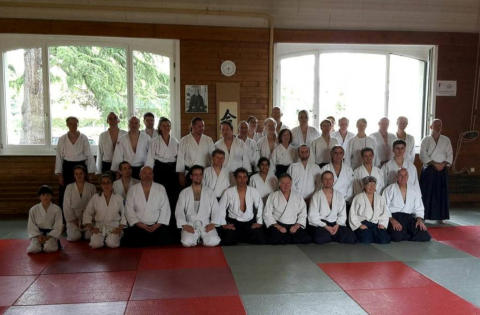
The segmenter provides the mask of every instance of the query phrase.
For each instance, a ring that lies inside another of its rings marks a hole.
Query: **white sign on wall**
[[[437,82],[436,91],[436,95],[439,96],[456,96],[457,90],[457,81],[446,81],[438,80]]]

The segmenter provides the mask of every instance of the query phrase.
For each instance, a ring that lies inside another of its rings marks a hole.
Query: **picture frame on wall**
[[[208,113],[208,85],[185,85],[185,113]]]

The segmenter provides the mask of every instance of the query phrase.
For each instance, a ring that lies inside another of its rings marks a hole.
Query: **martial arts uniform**
[[[131,187],[140,182],[140,181],[132,177],[131,176],[127,189],[127,191],[126,192],[121,178],[113,182],[113,190],[115,194],[122,196],[122,197],[125,202],[127,194]]]
[[[137,144],[135,153],[133,150],[129,135],[128,133],[119,138],[118,142],[115,148],[112,164],[111,171],[119,171],[119,164],[123,161],[127,161],[131,165],[133,178],[140,179],[139,174],[141,168],[145,165],[147,158],[148,151],[150,146],[150,140],[149,136],[144,133],[140,133]]]
[[[345,152],[347,152],[348,148],[348,144],[351,139],[355,137],[355,134],[351,132],[347,131],[345,138],[342,137],[339,130],[334,132],[331,135],[331,137],[336,139],[339,145],[341,145]]]
[[[254,136],[253,137],[249,137],[248,135],[248,138],[253,140],[253,141],[257,142],[259,142],[257,141],[265,135],[261,132],[255,132]]]
[[[250,185],[255,188],[256,188],[262,198],[264,205],[267,199],[269,194],[278,189],[278,181],[277,177],[269,172],[267,175],[265,182],[259,173],[255,174],[250,177]]]
[[[226,145],[223,138],[222,138],[215,143],[215,147],[225,152],[224,166],[228,168],[232,173],[237,169],[243,167],[249,172],[251,172],[250,158],[248,154],[249,152],[244,142],[236,137],[234,137],[229,151]]]
[[[97,156],[97,174],[101,174],[107,171],[111,170],[111,166],[113,158],[114,152],[114,148],[115,146],[108,130],[101,133],[99,137]],[[123,130],[119,129],[116,143],[123,135],[127,134],[127,132]]]
[[[77,184],[75,182],[68,185],[65,190],[63,206],[63,212],[66,223],[67,241],[77,241],[81,239],[83,234],[84,239],[89,240],[90,238],[90,232],[83,228],[83,214],[90,199],[96,192],[96,186],[87,182],[84,183],[83,191],[80,195]],[[76,225],[74,221],[78,223]]]
[[[281,124],[279,128],[278,126],[278,122],[277,125],[277,134],[279,134],[281,130],[285,129],[289,129],[289,127],[282,122],[279,123]]]
[[[372,166],[372,170],[369,174],[366,168],[362,163],[358,168],[354,170],[353,175],[354,179],[353,180],[353,194],[356,195],[364,191],[364,187],[362,181],[363,178],[369,176],[375,177],[377,181],[376,184],[376,190],[379,194],[383,191],[384,185],[384,177],[382,172],[377,166]]]
[[[240,200],[237,188],[237,186],[233,186],[225,191],[221,199],[219,204],[221,225],[232,224],[235,226],[235,230],[225,229],[219,226],[219,230],[222,241],[222,245],[233,245],[239,242],[254,244],[265,244],[265,237],[263,229],[263,202],[259,193],[255,188],[248,186],[247,185],[245,197],[245,211],[243,212],[240,208]],[[255,223],[262,224],[262,227],[253,229],[251,226]]]
[[[181,191],[176,206],[175,212],[177,228],[181,229],[181,242],[183,246],[188,247],[196,246],[201,239],[203,245],[211,247],[219,244],[221,240],[215,228],[206,233],[205,227],[210,224],[220,225],[221,223],[217,199],[213,191],[207,187],[203,186],[201,192],[200,200],[195,202],[193,188],[190,186]],[[193,234],[182,229],[183,225],[190,225],[195,229]]]
[[[278,144],[278,142],[275,143],[274,148],[273,150],[270,150],[270,148],[267,136],[265,136],[258,140],[257,145],[258,158],[264,157],[270,160],[271,160],[271,156],[274,150]]]
[[[384,183],[384,188],[396,182],[397,180],[397,175],[398,171],[402,168],[406,169],[408,173],[408,185],[419,192],[420,192],[420,188],[417,174],[417,170],[414,164],[406,159],[404,161],[400,168],[397,163],[393,159],[388,162],[384,164],[381,170],[384,180],[383,185]],[[377,187],[377,192],[381,193],[381,192]]]
[[[321,173],[319,166],[313,163],[307,163],[306,168],[301,162],[297,162],[290,165],[287,172],[292,178],[292,190],[302,195],[304,199],[309,199],[312,195],[315,190],[317,182]]]
[[[395,135],[396,136],[396,140],[402,140],[406,142],[406,146],[405,153],[404,157],[413,163],[414,163],[415,159],[415,139],[412,135],[406,134],[406,135],[405,139],[402,139]]]
[[[41,203],[38,203],[29,210],[29,215],[27,228],[28,232],[28,236],[31,240],[30,244],[27,249],[27,253],[38,253],[42,251],[47,252],[56,252],[59,248],[59,239],[63,230],[63,225],[62,210],[51,202],[46,212]],[[37,238],[39,235],[50,236],[50,238],[45,243],[41,244]]]
[[[271,168],[275,168],[275,176],[279,177],[281,175],[287,172],[289,166],[297,161],[297,150],[290,144],[286,149],[281,143],[273,150],[270,161]]]
[[[245,141],[244,140],[245,148],[250,161],[251,170],[254,171],[256,170],[258,161],[259,159],[257,146],[257,142],[256,141],[252,139],[247,137]],[[241,140],[240,137],[239,140]]]
[[[448,177],[448,170],[446,166],[441,172],[436,170],[434,166],[429,164],[432,162],[447,162],[448,165],[451,165],[453,160],[453,153],[451,143],[448,137],[441,135],[436,143],[432,136],[428,136],[423,139],[421,143],[420,158],[423,164],[420,181],[423,203],[425,207],[425,219],[436,220],[442,220],[449,219]]]
[[[334,184],[333,188],[337,191],[341,193],[347,203],[350,203],[353,197],[353,171],[351,167],[347,164],[343,162],[339,175],[336,174],[334,166],[332,163],[325,165],[321,170],[321,174],[326,171],[332,172],[334,177]]]
[[[202,134],[198,144],[195,139],[191,133],[190,133],[181,139],[178,147],[178,151],[176,167],[176,173],[187,173],[191,167],[195,165],[199,165],[205,167],[210,166],[210,159],[211,153],[215,150],[215,146],[212,139],[209,136]],[[187,177],[187,182],[189,182],[188,175]]]
[[[390,237],[387,230],[390,214],[386,205],[385,199],[378,193],[374,192],[374,202],[373,209],[365,192],[362,192],[354,197],[351,206],[349,216],[349,223],[351,228],[355,233],[359,242],[364,243],[375,243],[384,244],[390,242]],[[385,229],[379,229],[378,224],[384,225]],[[360,227],[363,224],[368,228],[363,230]]]
[[[331,157],[330,153],[332,148],[339,144],[335,138],[331,137],[328,144],[322,136],[313,141],[311,145],[310,156],[313,157],[315,163],[321,167],[327,164],[331,161]]]
[[[205,168],[203,176],[203,184],[207,187],[214,191],[215,196],[219,200],[225,190],[231,186],[233,182],[233,177],[228,168],[223,166],[218,176],[213,166],[207,168]]]
[[[305,140],[300,126],[297,126],[291,130],[292,134],[292,141],[291,145],[297,148],[302,145],[306,145],[310,147],[311,143],[320,136],[320,134],[316,128],[311,126],[308,126],[307,132]]]
[[[140,132],[144,134],[150,138],[150,140],[152,140],[159,136],[159,133],[157,129],[154,129],[151,137],[148,133],[147,133],[145,129],[141,131]]]
[[[306,229],[307,209],[306,204],[302,196],[292,190],[288,202],[280,189],[270,194],[264,207],[263,218],[265,225],[267,228],[267,242],[270,244],[307,243],[311,242],[311,238]],[[289,230],[293,225],[298,223],[301,227],[292,235]],[[273,226],[274,224],[278,224],[287,229],[287,233],[282,233]]]
[[[356,136],[349,140],[348,148],[345,153],[345,162],[353,169],[355,169],[362,164],[361,149],[368,147],[374,150],[374,156],[376,156],[376,142],[374,138],[367,136],[360,138]]]
[[[313,241],[318,244],[322,244],[332,241],[343,243],[348,243],[352,244],[356,242],[356,236],[350,228],[346,226],[347,215],[346,208],[346,204],[343,195],[339,192],[333,189],[332,204],[330,209],[326,196],[323,190],[320,190],[314,193],[310,201],[310,206],[308,212],[308,220]],[[325,226],[335,226],[336,224],[340,225],[335,235],[331,235],[325,228]]]
[[[100,194],[102,195],[96,194],[92,197],[87,206],[83,216],[83,224],[91,224],[100,230],[100,233],[92,233],[90,240],[90,247],[95,248],[100,248],[106,246],[110,248],[115,248],[120,246],[120,242],[123,232],[118,234],[113,232],[113,230],[121,225],[126,226],[127,224],[124,208],[123,199],[120,195],[114,194],[111,195],[109,203],[107,204],[104,194]]]
[[[427,231],[423,231],[416,227],[416,218],[424,218],[424,209],[421,194],[416,190],[407,185],[406,196],[406,200],[404,201],[399,185],[395,183],[390,185],[384,190],[383,195],[387,206],[393,218],[397,220],[402,226],[402,231],[394,231],[392,224],[389,225],[388,230],[392,240],[396,242],[405,240],[414,241],[429,241],[431,237]]]
[[[130,227],[125,230],[121,245],[129,247],[136,247],[158,245],[166,245],[172,243],[172,239],[168,227],[170,219],[171,211],[167,195],[164,187],[160,184],[153,182],[149,193],[148,202],[146,199],[141,182],[130,188],[127,195],[126,206],[126,216]],[[139,222],[141,222],[149,226],[159,223],[162,225],[153,232],[148,232],[134,225]]]
[[[393,156],[393,150],[392,146],[394,141],[396,140],[396,136],[391,133],[387,133],[387,143],[385,143],[384,139],[380,132],[378,131],[371,134],[370,137],[374,138],[376,142],[376,147],[374,148],[375,152],[375,158],[374,162],[375,166],[380,167],[385,163],[390,160]]]

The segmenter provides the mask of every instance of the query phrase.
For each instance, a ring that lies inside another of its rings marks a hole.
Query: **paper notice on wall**
[[[439,80],[437,81],[436,90],[436,95],[439,96],[456,96],[457,92],[457,81],[443,81]]]

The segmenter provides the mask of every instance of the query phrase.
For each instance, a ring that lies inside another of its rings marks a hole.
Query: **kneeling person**
[[[333,189],[334,181],[334,174],[330,171],[324,171],[321,176],[322,189],[318,191],[312,196],[308,213],[308,217],[312,238],[315,243],[321,244],[333,241],[352,244],[356,242],[356,237],[352,230],[346,226],[347,213],[346,212],[346,203],[343,195],[339,192]]]
[[[307,216],[307,207],[302,195],[292,190],[292,180],[289,174],[282,174],[279,179],[279,190],[270,194],[265,205],[263,216],[264,221],[267,228],[267,239],[268,243],[273,244],[304,243],[308,243],[312,240],[305,229]]]
[[[102,192],[93,196],[90,200],[83,215],[83,221],[86,228],[91,232],[90,243],[90,247],[95,248],[100,248],[105,246],[112,248],[116,248],[120,246],[120,240],[123,234],[123,230],[126,226],[126,220],[124,212],[123,197],[113,193],[113,175],[110,171],[101,175],[101,184]]]
[[[27,253],[54,252],[59,249],[59,238],[62,234],[63,226],[62,210],[56,205],[51,202],[51,200],[53,193],[49,186],[44,185],[39,189],[38,194],[40,202],[34,206],[29,210],[28,227],[27,225],[28,235],[31,240],[29,247],[27,249]]]
[[[388,186],[383,192],[383,196],[386,201],[387,206],[391,214],[390,223],[388,230],[392,240],[396,242],[405,240],[414,241],[429,241],[431,238],[423,221],[424,213],[424,208],[421,195],[418,190],[412,187],[408,183],[408,172],[404,167],[397,172],[397,182]]]
[[[175,212],[177,227],[181,229],[181,242],[183,246],[188,247],[196,246],[201,239],[204,246],[216,246],[220,243],[220,239],[215,228],[220,223],[215,220],[219,219],[218,208],[218,203],[214,191],[209,188],[202,183],[204,167],[197,165],[191,167],[189,172],[192,185],[182,190],[177,201]]]
[[[248,181],[248,171],[243,168],[239,168],[233,173],[236,181],[236,186],[229,188],[224,192],[220,201],[220,209],[222,226],[219,230],[222,241],[222,245],[232,245],[241,242],[253,244],[265,244],[265,238],[263,228],[263,220],[262,216],[263,210],[263,204],[262,199],[258,191],[254,188],[247,185]]]

